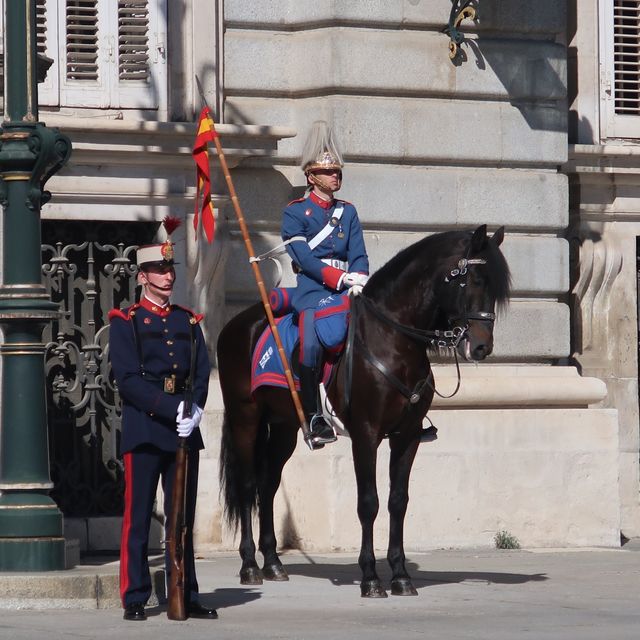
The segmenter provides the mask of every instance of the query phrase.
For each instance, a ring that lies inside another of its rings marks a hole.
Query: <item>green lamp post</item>
[[[41,282],[41,231],[40,208],[51,196],[43,188],[46,181],[66,163],[71,152],[71,141],[55,129],[38,122],[37,99],[36,0],[12,0],[5,3],[4,65],[5,81],[5,119],[0,130],[0,202],[4,209],[3,241],[3,283],[0,287],[0,320],[4,341],[0,346],[2,361],[2,377],[0,421],[0,571],[35,571],[63,569],[65,565],[65,546],[63,534],[63,516],[49,495],[52,486],[49,470],[44,361],[43,329],[59,312]]]

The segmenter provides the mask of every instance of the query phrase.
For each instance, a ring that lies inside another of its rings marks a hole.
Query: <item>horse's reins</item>
[[[345,411],[349,416],[353,369],[353,350],[355,345],[363,357],[385,377],[409,402],[406,408],[419,402],[426,388],[431,388],[440,398],[450,398],[458,393],[461,383],[460,367],[456,348],[468,330],[468,320],[495,321],[495,313],[481,311],[469,314],[466,310],[466,298],[465,296],[464,326],[456,326],[447,330],[424,330],[399,323],[382,312],[371,299],[361,294],[352,298],[351,316],[345,349]],[[388,367],[372,354],[366,346],[356,335],[355,329],[360,308],[360,304],[380,321],[390,326],[414,341],[440,348],[453,348],[457,375],[457,383],[453,392],[448,395],[441,394],[430,381],[433,377],[432,371],[424,380],[419,380],[412,390],[395,376]],[[472,259],[462,258],[457,265],[445,278],[445,283],[467,275],[469,265],[486,264],[486,260],[479,258]],[[462,287],[466,286],[466,279],[458,285]]]

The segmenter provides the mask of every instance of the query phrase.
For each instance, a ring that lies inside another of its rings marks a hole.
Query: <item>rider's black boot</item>
[[[334,429],[331,426],[325,419],[319,406],[319,377],[316,369],[301,364],[299,374],[301,390],[301,400],[304,412],[309,424],[310,432],[309,436],[307,440],[312,449],[322,448],[325,444],[333,442],[337,439]]]

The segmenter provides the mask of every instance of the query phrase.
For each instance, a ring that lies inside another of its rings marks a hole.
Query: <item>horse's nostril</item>
[[[473,355],[475,360],[481,360],[485,358],[490,354],[492,350],[490,346],[484,344],[476,347],[473,351]]]

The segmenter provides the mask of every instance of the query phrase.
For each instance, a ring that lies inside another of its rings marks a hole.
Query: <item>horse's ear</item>
[[[504,239],[505,226],[500,226],[502,227],[498,228],[492,237],[492,239],[496,246],[500,246]]]
[[[471,253],[479,253],[483,248],[486,242],[487,238],[487,225],[485,224],[478,227],[474,232],[472,236],[471,243]]]

